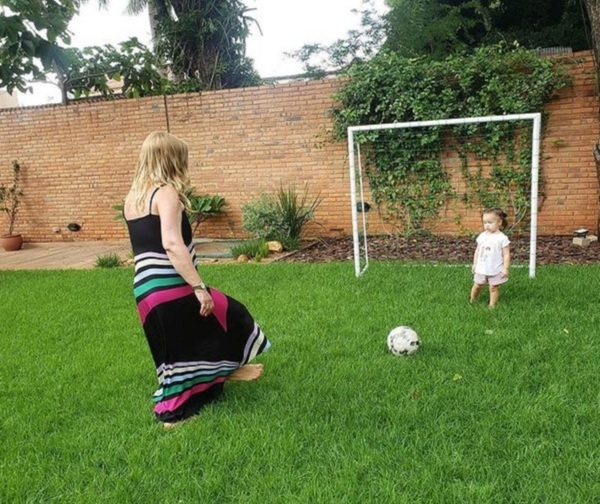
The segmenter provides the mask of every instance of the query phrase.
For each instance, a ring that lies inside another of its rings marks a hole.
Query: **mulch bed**
[[[375,260],[399,260],[444,263],[471,263],[475,248],[475,239],[467,237],[429,236],[413,238],[405,238],[397,236],[374,236],[368,238],[368,250],[369,258]],[[589,264],[600,263],[600,243],[596,241],[584,248],[573,244],[571,236],[545,236],[537,238],[537,264]],[[352,237],[321,240],[283,258],[284,261],[307,262],[324,262],[353,260],[353,244]],[[512,237],[511,242],[512,263],[529,263],[529,237]]]

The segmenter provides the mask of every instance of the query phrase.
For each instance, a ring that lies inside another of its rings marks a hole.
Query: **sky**
[[[247,55],[254,60],[255,67],[262,78],[295,74],[303,71],[300,63],[285,56],[285,52],[292,52],[299,49],[305,44],[314,43],[329,44],[346,35],[348,31],[360,27],[360,17],[351,10],[361,8],[363,0],[246,0],[247,7],[256,9],[247,13],[259,22],[262,35],[254,25],[251,35],[247,41]],[[73,19],[69,27],[72,34],[72,45],[78,47],[109,44],[115,45],[134,36],[146,45],[150,43],[150,30],[146,12],[137,16],[129,16],[124,12],[128,0],[110,0],[110,7],[99,11],[96,0],[90,0],[81,9],[79,15]],[[20,95],[19,100],[21,105],[34,105],[60,102],[60,94],[54,85],[38,85],[33,95]],[[379,12],[385,12],[384,0],[375,0],[375,5]]]

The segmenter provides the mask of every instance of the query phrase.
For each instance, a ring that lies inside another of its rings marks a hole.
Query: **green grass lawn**
[[[600,267],[542,266],[531,281],[525,268],[514,268],[495,311],[487,309],[487,291],[473,307],[468,302],[471,281],[470,268],[390,263],[372,263],[364,278],[355,280],[351,263],[211,265],[202,267],[204,280],[246,303],[274,346],[257,360],[265,364],[265,376],[257,383],[228,383],[223,399],[207,408],[198,419],[166,433],[153,417],[151,399],[157,380],[131,295],[132,269],[73,271],[0,272],[0,377],[3,393],[0,426],[0,502],[5,503],[281,504],[307,503],[556,503],[575,504],[600,502],[599,364],[600,360]],[[393,357],[384,345],[388,331],[398,325],[410,325],[421,335],[422,349],[412,357]]]

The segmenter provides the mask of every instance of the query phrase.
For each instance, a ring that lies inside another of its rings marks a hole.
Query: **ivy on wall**
[[[374,201],[386,217],[400,225],[405,233],[423,230],[439,215],[439,209],[455,197],[470,206],[500,206],[508,210],[514,223],[519,223],[528,215],[530,202],[531,130],[524,132],[524,123],[497,122],[459,125],[448,128],[440,127],[362,132],[357,138],[363,145],[363,157],[366,162],[366,172]],[[348,83],[336,96],[339,106],[334,109],[335,133],[338,139],[345,139],[348,126],[539,112],[558,90],[570,84],[570,79],[563,65],[557,65],[558,60],[543,59],[536,52],[504,44],[477,48],[472,54],[454,55],[442,61],[433,61],[427,58],[407,59],[392,53],[381,53],[369,62],[353,65],[348,72]],[[462,161],[461,172],[467,191],[456,195],[442,162],[442,155],[452,148]]]

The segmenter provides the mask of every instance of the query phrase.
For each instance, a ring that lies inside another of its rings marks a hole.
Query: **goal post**
[[[366,219],[364,209],[363,176],[360,154],[360,144],[354,140],[357,133],[387,129],[387,130],[483,123],[492,122],[519,121],[532,121],[531,173],[530,220],[529,278],[535,278],[536,266],[537,221],[539,181],[540,144],[541,140],[541,113],[519,114],[423,121],[418,121],[382,124],[349,126],[347,132],[352,220],[353,241],[355,276],[360,277],[366,270],[369,264],[366,229]],[[359,212],[363,218],[359,229]],[[363,255],[361,258],[361,245],[363,249]],[[360,202],[357,196],[357,191],[360,196]],[[362,205],[360,213],[358,207]]]

